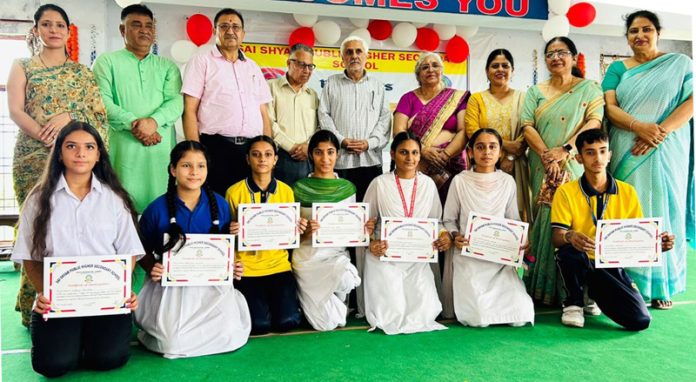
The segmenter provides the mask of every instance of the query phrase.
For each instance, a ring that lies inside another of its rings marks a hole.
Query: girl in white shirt
[[[44,320],[41,316],[50,309],[51,302],[43,293],[43,261],[45,257],[144,254],[136,228],[136,216],[131,200],[117,178],[109,161],[109,157],[101,137],[91,125],[81,122],[72,122],[61,130],[56,140],[40,183],[31,192],[20,215],[18,235],[11,260],[23,263],[29,279],[38,293],[31,321],[32,351],[32,364],[35,371],[48,377],[60,376],[79,366],[99,370],[109,370],[124,365],[128,359],[132,324],[131,314],[91,317],[59,318]],[[132,310],[137,309],[137,297],[133,292],[126,304]],[[134,264],[140,256],[134,256]]]

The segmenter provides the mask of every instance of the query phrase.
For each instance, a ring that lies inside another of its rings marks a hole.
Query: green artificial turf
[[[62,379],[70,381],[216,381],[245,379],[283,381],[596,381],[695,381],[696,376],[696,278],[691,271],[688,282],[691,290],[675,298],[675,308],[669,312],[652,310],[653,320],[648,330],[638,333],[624,331],[605,317],[587,318],[584,329],[563,328],[558,309],[538,309],[535,327],[517,328],[498,326],[480,329],[463,327],[456,323],[448,323],[449,330],[419,334],[388,336],[379,331],[367,333],[364,321],[353,320],[347,329],[324,333],[310,331],[254,338],[236,352],[204,357],[170,360],[146,351],[139,345],[133,346],[131,360],[124,368],[108,372],[74,371]],[[36,381],[45,379],[32,372],[29,352],[6,352],[31,347],[28,332],[19,325],[19,316],[13,309],[18,275],[0,264],[0,316],[2,326],[2,375],[5,381]],[[692,271],[696,266],[696,253],[690,252],[688,264]]]

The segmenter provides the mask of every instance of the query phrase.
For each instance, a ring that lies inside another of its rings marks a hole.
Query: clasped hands
[[[562,172],[561,163],[565,161],[568,158],[569,154],[563,147],[554,147],[556,148],[547,149],[541,154],[542,163],[545,169],[547,176],[548,180],[556,180],[561,177]]]
[[[157,131],[158,123],[152,118],[140,118],[135,120],[131,124],[131,131],[134,137],[140,141],[144,146],[150,146],[155,145],[161,142],[162,137]]]
[[[632,131],[636,134],[635,143],[631,151],[633,155],[637,156],[644,155],[653,148],[655,148],[661,144],[666,138],[668,134],[668,131],[657,123],[647,123],[634,120],[630,129]]]
[[[348,153],[357,154],[361,154],[369,149],[369,145],[367,140],[360,140],[356,139],[344,138],[341,143],[341,147],[345,149]]]

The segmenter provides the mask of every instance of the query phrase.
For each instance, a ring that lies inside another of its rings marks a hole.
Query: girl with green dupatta
[[[693,229],[687,230],[687,201],[689,197],[693,198],[693,178],[686,175],[689,170],[689,155],[693,142],[689,127],[689,121],[693,115],[692,92],[692,62],[686,55],[660,52],[656,47],[661,27],[658,17],[650,11],[636,11],[626,18],[626,37],[634,55],[627,60],[615,62],[609,67],[603,83],[607,105],[607,115],[610,122],[610,148],[613,153],[610,169],[616,179],[624,181],[634,186],[638,194],[645,216],[663,217],[663,230],[673,232],[676,238],[674,249],[663,254],[663,265],[659,267],[626,269],[645,299],[650,300],[653,308],[669,310],[672,306],[671,296],[686,290],[686,270],[687,238],[694,244]]]
[[[338,140],[334,134],[327,130],[320,130],[313,135],[308,144],[309,159],[313,162],[314,172],[307,177],[296,182],[293,186],[294,199],[301,204],[301,216],[309,220],[309,228],[303,235],[300,247],[293,251],[292,266],[298,285],[298,295],[302,309],[308,321],[315,330],[326,331],[345,326],[347,313],[346,298],[353,289],[360,285],[361,281],[358,271],[351,262],[346,247],[313,248],[311,243],[312,233],[319,229],[319,222],[311,219],[313,203],[356,203],[356,188],[350,181],[340,178],[333,172],[340,147]],[[375,218],[366,223],[367,232],[371,235],[375,224]]]
[[[555,37],[546,44],[545,52],[546,64],[551,76],[549,80],[531,87],[526,95],[521,117],[521,122],[525,139],[531,149],[528,155],[532,193],[534,221],[531,228],[530,239],[531,252],[534,259],[524,279],[529,293],[536,300],[548,305],[555,304],[560,301],[559,294],[560,281],[557,276],[557,268],[554,256],[555,250],[551,242],[550,207],[555,189],[562,184],[578,178],[583,173],[583,168],[570,153],[575,151],[575,138],[582,131],[600,127],[604,111],[604,102],[601,89],[596,82],[579,78],[583,75],[574,72],[577,50],[574,43],[566,37]]]

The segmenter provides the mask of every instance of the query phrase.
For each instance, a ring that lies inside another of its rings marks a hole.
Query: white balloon
[[[570,5],[570,0],[548,0],[548,6],[549,12],[550,12],[556,15],[566,15],[569,9]]]
[[[461,37],[467,40],[474,36],[478,31],[479,27],[477,26],[456,26],[456,34]]]
[[[143,1],[139,0],[115,0],[116,3],[122,8],[124,8],[130,5],[137,4],[141,3]]]
[[[394,45],[400,48],[408,48],[414,43],[417,36],[417,29],[412,23],[403,22],[396,25],[393,29],[391,37]]]
[[[363,39],[368,46],[368,47],[371,46],[371,37],[369,31],[365,28],[360,28],[353,30],[349,35],[353,36],[357,36]]]
[[[366,28],[369,24],[370,20],[368,19],[349,18],[349,20],[355,27],[360,28]]]
[[[415,22],[411,23],[418,29],[419,28],[425,27],[428,23],[420,23]]]
[[[306,27],[312,27],[317,21],[318,17],[319,16],[315,15],[293,14],[293,17],[296,22],[301,26]]]
[[[192,42],[188,40],[178,40],[173,43],[170,50],[170,54],[175,61],[181,63],[187,63],[192,56],[194,54],[198,51],[198,47]]]
[[[451,39],[455,35],[457,31],[455,26],[453,25],[441,24],[434,24],[433,28],[437,33],[441,41],[442,40],[447,40]]]
[[[336,22],[328,20],[323,20],[316,23],[312,28],[314,32],[315,36],[319,43],[326,45],[332,45],[336,43],[339,39],[341,35],[341,31],[339,26]]]
[[[543,39],[547,42],[553,38],[559,36],[568,36],[570,28],[569,21],[565,15],[559,15],[550,17],[543,27],[542,31],[542,35]]]

